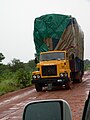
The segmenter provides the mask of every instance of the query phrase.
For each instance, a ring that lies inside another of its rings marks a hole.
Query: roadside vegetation
[[[85,61],[84,59],[84,70],[87,71],[85,70],[90,70],[90,60],[86,59]]]
[[[3,61],[5,58],[1,52],[0,55],[0,95],[6,94],[6,93],[18,90],[26,87],[31,86],[31,72],[35,70],[36,69],[35,66],[36,66],[34,60],[31,60],[26,63],[21,62],[19,59],[15,59],[15,58],[9,63],[7,65],[3,64]]]
[[[7,65],[3,64],[3,60],[6,58],[4,56],[1,52],[0,54],[0,96],[9,92],[15,91],[21,89],[32,85],[31,82],[31,72],[35,70],[36,69],[35,65],[36,67],[34,60],[31,60],[26,63],[21,62],[19,59],[15,59],[15,58],[9,63]],[[86,70],[90,70],[90,62],[87,58],[84,62],[84,68],[85,72]]]

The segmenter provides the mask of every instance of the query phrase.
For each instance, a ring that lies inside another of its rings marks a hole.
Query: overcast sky
[[[24,62],[28,62],[29,60],[34,59],[35,48],[33,40],[33,36],[34,20],[35,18],[45,14],[49,14],[54,13],[62,14],[71,15],[76,18],[79,24],[84,32],[84,49],[85,47],[84,58],[86,59],[90,59],[90,0],[32,0],[34,1],[28,0],[0,0],[0,51],[5,57],[4,63],[8,63],[14,58],[20,59],[20,61]]]

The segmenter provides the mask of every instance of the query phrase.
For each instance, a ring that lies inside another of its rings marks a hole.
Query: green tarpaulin
[[[66,28],[70,22],[71,18],[70,16],[58,14],[46,14],[48,15],[44,15],[35,19],[34,24],[34,39],[37,55],[38,53],[38,56],[41,51],[43,52],[48,50],[48,46],[45,44],[44,39],[50,38],[54,39],[59,40],[63,32]]]

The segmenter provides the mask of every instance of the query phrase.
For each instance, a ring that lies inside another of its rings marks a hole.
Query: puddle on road
[[[19,99],[24,97],[34,92],[35,90],[34,88],[33,90],[23,93],[14,97],[9,98],[9,99],[4,101],[0,103],[0,106],[3,105],[10,103],[10,102],[18,99],[19,97]]]
[[[12,110],[16,110],[20,108],[17,107],[13,107],[8,109]]]

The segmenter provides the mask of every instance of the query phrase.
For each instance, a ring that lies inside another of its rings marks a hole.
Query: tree
[[[28,67],[29,65],[31,69],[34,70],[35,70],[36,66],[35,61],[34,60],[30,60],[28,63]]]
[[[6,59],[5,58],[3,54],[1,52],[0,54],[0,62],[2,62],[2,60]]]
[[[90,60],[86,59],[85,61],[84,59],[84,70],[90,70]]]
[[[24,68],[24,63],[22,62],[18,59],[15,58],[11,61],[13,62],[8,64],[8,65],[12,72],[15,72],[21,68],[25,69]]]

